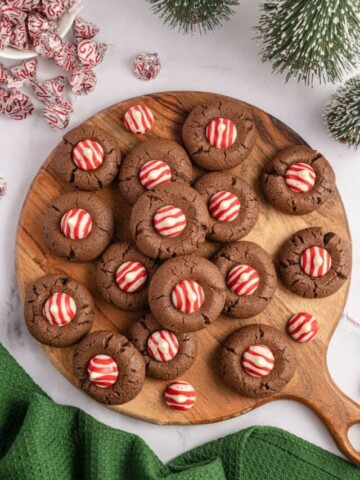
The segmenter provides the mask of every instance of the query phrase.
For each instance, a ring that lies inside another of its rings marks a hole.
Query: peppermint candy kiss
[[[147,272],[145,268],[142,264],[138,262],[129,261],[120,265],[117,270],[116,275],[116,282],[119,288],[124,291],[132,293],[142,290],[147,280]]]
[[[80,240],[86,238],[90,234],[92,227],[92,219],[89,213],[82,209],[75,208],[70,210],[64,214],[61,220],[61,229],[63,233],[67,238],[75,240]]]
[[[158,160],[153,160],[145,163],[141,168],[139,172],[139,178],[142,185],[147,189],[151,189],[159,185],[163,184],[170,183],[172,179],[172,173],[169,165],[162,161]]]
[[[119,374],[118,365],[111,356],[105,355],[100,354],[93,357],[90,361],[88,365],[87,371],[90,382],[96,386],[100,388],[106,388],[110,387],[115,384]]]
[[[176,237],[180,235],[184,230],[186,226],[186,217],[184,213],[181,209],[171,205],[162,208],[157,211],[154,216],[153,222],[155,230],[162,236],[171,237]]]
[[[331,256],[327,250],[321,247],[313,246],[314,247],[307,248],[302,254],[300,258],[300,264],[303,271],[308,275],[312,277],[321,277],[325,275],[329,272],[331,268],[332,262]]]
[[[175,287],[172,292],[171,299],[172,297],[172,302],[176,309],[183,313],[193,313],[197,311],[203,305],[205,297],[204,296],[204,292],[201,286],[196,282],[192,280],[188,280],[184,281],[180,281]]]
[[[239,198],[234,194],[230,192],[225,191],[221,191],[211,197],[209,205],[209,209],[210,213],[214,219],[220,222],[230,222],[234,220],[238,217],[240,210],[241,206]]]
[[[241,362],[244,369],[250,376],[257,377],[262,377],[267,375],[271,372],[274,367],[274,357],[270,349],[263,345],[254,345],[247,348],[243,354]]]
[[[179,344],[176,336],[171,332],[167,330],[159,330],[150,335],[147,342],[147,350],[150,356],[155,360],[161,362],[166,362],[174,359],[178,352],[179,348]]]
[[[137,105],[128,109],[125,115],[124,120],[125,127],[131,132],[135,134],[144,134],[149,131],[152,127],[154,123],[154,117],[150,109],[144,105]]]
[[[45,304],[43,308],[43,315],[51,325],[58,326],[64,326],[71,322],[74,318],[76,314],[76,306],[75,302],[71,296],[67,294],[61,293],[55,293],[49,297]]]
[[[230,270],[227,277],[227,286],[236,294],[240,296],[247,296],[253,294],[257,289],[259,285],[260,280],[259,276],[257,272],[253,267],[246,265],[237,265]]]
[[[104,152],[102,146],[97,142],[93,140],[83,140],[78,143],[73,150],[72,155],[73,160],[77,167],[83,170],[87,171],[94,170],[100,167],[104,160]]]
[[[207,140],[213,147],[221,149],[222,148],[227,148],[233,145],[237,137],[237,132],[235,124],[229,119],[220,117],[213,120],[207,125],[205,134]]]
[[[285,175],[285,180],[288,187],[292,190],[296,192],[303,193],[310,191],[314,187],[316,179],[316,175],[314,169],[309,165],[305,163],[295,163],[288,168]]]
[[[188,410],[193,407],[196,400],[196,393],[194,387],[190,383],[182,381],[178,381],[171,384],[166,388],[165,395],[165,401],[167,405],[172,409],[178,411],[184,411]]]
[[[288,331],[291,337],[296,341],[300,343],[307,343],[312,341],[317,335],[319,328],[317,320],[314,316],[305,312],[301,312],[296,314],[291,317],[288,323]]]

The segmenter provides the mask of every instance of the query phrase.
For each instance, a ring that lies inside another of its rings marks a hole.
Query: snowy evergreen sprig
[[[293,77],[307,84],[312,85],[315,78],[322,82],[334,82],[339,81],[344,73],[349,71],[357,65],[360,49],[360,0],[267,0],[261,7],[262,13],[257,27],[258,37],[263,42],[262,57],[263,61],[270,61],[275,72],[287,72],[286,81]]]
[[[325,122],[332,137],[341,142],[347,144],[356,148],[360,146],[360,74],[349,80],[335,92],[331,98],[324,113]]]
[[[233,13],[232,7],[239,4],[239,0],[148,0],[153,6],[153,11],[161,16],[165,23],[170,25],[173,28],[177,28],[185,33],[194,33],[197,29],[201,32],[205,32],[221,26],[224,21],[228,20]]]

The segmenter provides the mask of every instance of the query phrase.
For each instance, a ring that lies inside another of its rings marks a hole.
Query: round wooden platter
[[[236,320],[222,316],[208,328],[198,333],[199,351],[194,365],[182,378],[192,383],[197,393],[196,405],[186,413],[177,413],[167,408],[163,401],[163,393],[167,382],[147,379],[141,393],[132,402],[111,409],[156,424],[199,424],[224,420],[247,412],[267,402],[278,399],[295,399],[305,404],[315,411],[324,421],[342,452],[360,465],[360,453],[354,450],[348,440],[347,431],[351,425],[360,421],[360,408],[334,385],[328,372],[326,358],[328,344],[342,314],[348,292],[349,282],[337,293],[326,299],[303,299],[289,292],[279,279],[276,295],[269,307],[261,314],[248,320]],[[224,384],[217,370],[216,354],[222,341],[232,332],[242,326],[253,323],[264,323],[277,327],[282,333],[291,314],[299,311],[309,311],[316,315],[320,324],[320,331],[316,340],[306,345],[294,344],[297,360],[297,369],[294,377],[283,391],[265,400],[248,399],[237,394]],[[96,313],[93,330],[105,329],[118,330],[125,334],[129,324],[142,315],[123,312],[106,303],[95,286],[95,263],[76,264],[57,257],[46,247],[42,233],[43,217],[53,199],[68,190],[69,186],[60,181],[54,169],[53,155],[51,153],[32,183],[22,210],[17,233],[16,258],[19,290],[22,298],[27,285],[46,273],[65,273],[87,286],[95,299]],[[260,184],[261,172],[266,162],[279,150],[287,146],[305,143],[296,133],[279,121],[257,108],[250,106],[256,120],[257,137],[254,149],[242,165],[231,170],[253,186],[260,201],[260,216],[256,226],[246,238],[259,244],[276,260],[280,246],[294,232],[310,226],[321,226],[330,231],[335,231],[351,244],[346,216],[340,196],[337,191],[328,202],[316,212],[300,217],[283,214],[264,201]],[[104,128],[117,139],[123,155],[127,154],[138,142],[157,137],[169,138],[181,142],[181,128],[186,117],[197,104],[210,101],[221,96],[209,93],[191,92],[169,92],[134,98],[117,104],[97,114],[84,123]],[[145,103],[154,113],[155,123],[151,132],[143,137],[130,134],[123,125],[124,114],[129,107],[139,103]],[[117,187],[113,186],[96,194],[111,204],[116,218],[116,240],[129,240],[129,218],[131,209],[122,198]],[[73,347],[60,349],[44,347],[45,353],[55,365],[73,384],[77,385],[72,369]],[[199,254],[209,257],[220,247],[206,243]],[[202,173],[196,169],[195,177]]]

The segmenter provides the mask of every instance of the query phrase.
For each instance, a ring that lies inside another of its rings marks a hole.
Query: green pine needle
[[[348,80],[343,86],[342,85],[331,98],[329,103],[326,108],[324,115],[325,122],[332,137],[341,142],[347,144],[356,148],[360,146],[360,74]]]
[[[239,4],[239,0],[148,0],[153,6],[153,11],[161,17],[171,28],[176,28],[185,33],[194,33],[197,29],[201,32],[205,32],[221,26],[224,21],[228,20],[233,13],[232,7]]]
[[[262,60],[272,62],[274,72],[287,72],[286,82],[292,77],[309,85],[313,84],[314,79],[324,82],[335,82],[340,80],[345,72],[349,72],[356,65],[360,50],[360,0],[268,0],[261,6],[262,12],[257,30],[259,39],[263,40]]]

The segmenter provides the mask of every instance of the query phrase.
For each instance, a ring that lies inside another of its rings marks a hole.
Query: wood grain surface
[[[275,298],[264,312],[246,321],[221,317],[209,327],[199,333],[199,352],[193,367],[181,378],[192,383],[197,390],[197,402],[191,410],[185,413],[177,413],[166,407],[163,401],[163,393],[167,382],[147,378],[144,388],[137,398],[125,405],[110,407],[117,411],[147,421],[159,424],[197,424],[219,421],[243,414],[267,402],[279,399],[291,399],[301,401],[319,415],[327,426],[339,448],[350,459],[360,466],[360,453],[354,450],[347,437],[348,427],[360,421],[360,407],[335,386],[328,372],[326,358],[328,344],[342,314],[348,292],[349,282],[332,297],[321,299],[303,299],[288,291],[279,279]],[[234,392],[224,384],[217,370],[216,354],[222,341],[232,332],[242,326],[254,323],[265,323],[276,327],[283,332],[290,316],[297,311],[309,311],[317,316],[321,328],[317,339],[310,344],[294,344],[297,360],[296,374],[284,390],[270,398],[261,400],[248,399]],[[104,301],[97,290],[95,280],[95,263],[76,264],[57,257],[46,247],[42,233],[43,216],[56,197],[70,189],[69,185],[62,183],[54,170],[52,152],[34,179],[23,206],[17,233],[16,258],[19,291],[22,298],[27,285],[46,273],[65,273],[87,286],[96,301],[96,312],[93,330],[107,329],[126,333],[128,326],[142,314],[130,314],[118,310]],[[305,143],[297,134],[279,121],[257,108],[250,106],[256,119],[257,137],[254,149],[242,165],[231,170],[251,184],[257,193],[260,203],[260,215],[257,225],[245,239],[259,243],[275,260],[284,241],[295,232],[306,227],[321,226],[338,234],[351,243],[346,217],[340,196],[337,192],[316,212],[300,217],[281,213],[266,203],[261,190],[260,175],[265,163],[279,150],[287,146]],[[156,137],[168,138],[181,142],[181,127],[187,115],[197,104],[219,98],[217,94],[196,92],[169,92],[140,97],[121,102],[97,114],[85,123],[106,129],[116,138],[124,156],[139,142]],[[130,134],[123,125],[122,120],[127,109],[137,103],[145,103],[154,113],[155,123],[151,132],[143,137]],[[129,218],[131,209],[122,198],[115,184],[97,195],[111,204],[116,218],[116,240],[129,240]],[[44,347],[45,353],[53,363],[73,384],[77,385],[72,369],[73,347],[60,349]],[[209,257],[219,248],[207,242],[199,254]],[[195,169],[195,178],[199,176],[201,170]]]

